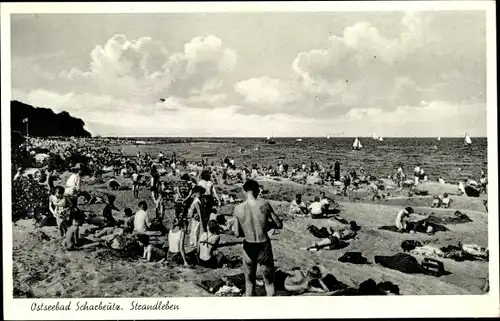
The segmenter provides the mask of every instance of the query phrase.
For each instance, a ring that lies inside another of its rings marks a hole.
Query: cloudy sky
[[[95,136],[251,136],[281,136],[370,135],[374,132],[384,136],[462,136],[465,130],[474,136],[486,136],[486,16],[482,11],[423,12],[223,13],[103,14],[19,14],[11,16],[12,98],[37,106],[49,107],[58,112],[65,110],[84,120]]]

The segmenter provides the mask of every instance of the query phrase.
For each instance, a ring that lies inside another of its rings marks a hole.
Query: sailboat
[[[326,139],[330,139],[332,137],[329,135],[327,135]]]
[[[465,133],[464,145],[470,146],[472,143],[471,137],[467,134],[469,133]]]
[[[383,141],[384,140],[382,136],[381,135],[378,139],[379,141]]]
[[[274,132],[272,138],[268,136],[267,140],[268,144],[276,144],[276,142],[274,138]]]
[[[363,147],[358,138],[357,136],[353,144],[353,149],[355,150],[359,150]]]
[[[440,141],[441,141],[441,137],[438,137],[437,140]]]
[[[298,142],[302,142],[302,138],[299,138],[295,140]]]
[[[378,140],[379,138],[374,132],[373,134],[373,138],[374,140]]]

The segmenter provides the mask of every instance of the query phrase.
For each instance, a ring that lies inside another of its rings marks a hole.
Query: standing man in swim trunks
[[[281,229],[283,225],[281,221],[277,216],[268,202],[259,198],[260,188],[258,183],[253,180],[249,180],[242,186],[246,195],[246,201],[235,207],[234,216],[236,218],[234,231],[236,237],[244,237],[242,258],[246,284],[246,296],[255,296],[256,273],[258,264],[262,266],[265,286],[267,296],[275,296],[274,281],[274,262],[270,238],[267,232],[272,229]]]

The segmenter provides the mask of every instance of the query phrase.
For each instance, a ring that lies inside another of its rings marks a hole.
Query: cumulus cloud
[[[85,89],[93,88],[93,93],[102,93],[118,97],[134,97],[143,102],[149,101],[148,96],[155,101],[160,94],[181,96],[187,98],[192,92],[205,93],[217,89],[214,84],[214,79],[223,74],[231,72],[235,67],[237,55],[234,50],[223,47],[221,39],[211,35],[203,37],[196,37],[184,45],[184,51],[169,53],[165,44],[149,37],[144,37],[134,40],[129,40],[123,35],[115,35],[103,45],[97,45],[90,54],[91,60],[88,70],[83,71],[76,68],[62,71],[59,76],[75,82],[83,81]]]
[[[251,103],[274,104],[282,105],[293,102],[297,99],[295,90],[290,83],[280,79],[265,77],[253,78],[236,83],[234,87],[236,91],[245,97],[245,101]]]

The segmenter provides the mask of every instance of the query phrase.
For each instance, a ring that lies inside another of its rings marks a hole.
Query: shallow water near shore
[[[276,144],[268,144],[261,138],[171,138],[170,141],[180,141],[176,143],[163,143],[164,138],[136,138],[147,142],[151,145],[117,145],[111,147],[116,150],[122,147],[126,155],[135,155],[138,151],[156,154],[160,150],[168,157],[172,152],[176,152],[178,156],[195,161],[204,158],[202,154],[215,153],[216,156],[208,157],[210,161],[216,162],[228,155],[233,157],[238,165],[245,162],[249,165],[255,164],[276,166],[279,160],[290,165],[305,162],[307,166],[313,161],[323,165],[332,165],[337,159],[341,164],[341,170],[352,169],[358,170],[362,165],[366,173],[379,177],[385,177],[393,173],[401,165],[408,177],[412,176],[414,168],[419,162],[431,180],[435,180],[441,176],[449,183],[456,183],[460,180],[465,180],[471,175],[478,181],[481,169],[487,169],[487,138],[474,138],[472,146],[464,146],[464,138],[443,138],[439,141],[435,138],[386,138],[382,141],[377,141],[371,138],[360,138],[364,148],[358,151],[352,149],[353,138],[303,138],[301,142],[297,142],[295,138],[276,138]],[[254,150],[255,146],[259,146],[259,151]],[[245,150],[240,154],[240,148]]]

